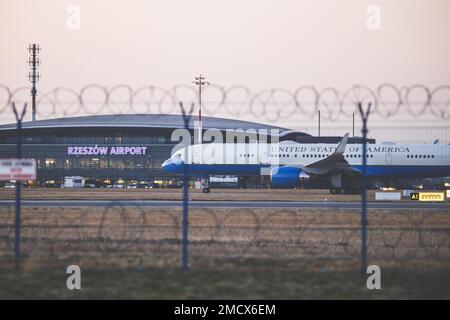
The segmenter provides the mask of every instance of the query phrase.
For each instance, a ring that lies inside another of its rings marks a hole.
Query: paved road
[[[360,209],[360,202],[343,202],[329,201],[325,202],[289,201],[190,201],[190,207],[195,208],[315,208],[338,209]],[[27,207],[91,207],[122,206],[127,207],[140,206],[152,208],[160,208],[181,207],[182,201],[139,200],[112,201],[110,200],[22,200],[22,206]],[[450,213],[450,203],[430,203],[408,202],[368,202],[368,207],[371,208],[395,210],[402,209],[429,209],[446,211]],[[0,205],[14,205],[14,200],[1,200]]]

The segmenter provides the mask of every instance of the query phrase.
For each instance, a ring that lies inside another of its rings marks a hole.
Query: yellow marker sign
[[[438,201],[445,201],[445,196],[443,192],[420,192],[419,195],[419,201],[427,202]]]

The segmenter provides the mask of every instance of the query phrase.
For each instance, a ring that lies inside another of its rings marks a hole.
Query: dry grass
[[[182,200],[182,189],[70,189],[36,188],[22,189],[23,199],[34,200],[56,200],[60,199],[69,200]],[[211,194],[203,194],[200,190],[190,189],[190,195],[193,200],[217,200],[226,201],[230,200],[235,201],[311,201],[360,201],[361,195],[331,195],[328,190],[306,189],[297,189],[293,190],[289,189],[261,189],[257,190],[243,189],[212,189]],[[0,188],[0,199],[14,199],[15,195],[15,191],[11,189]],[[368,192],[368,200],[373,202],[375,192],[373,189]],[[408,198],[403,201],[409,201]]]
[[[359,228],[360,218],[358,213],[343,210],[303,209],[190,209],[190,243],[191,265],[198,268],[243,269],[263,268],[274,269],[301,269],[314,270],[357,269],[359,262],[360,239]],[[22,219],[22,250],[24,254],[23,265],[25,269],[31,269],[73,263],[93,268],[151,266],[179,266],[181,247],[181,209],[171,208],[165,209],[109,207],[109,208],[23,208]],[[386,267],[419,269],[430,268],[450,268],[450,220],[446,212],[439,211],[375,210],[369,210],[369,262]],[[0,208],[0,253],[3,263],[2,267],[10,267],[13,233],[13,208]]]

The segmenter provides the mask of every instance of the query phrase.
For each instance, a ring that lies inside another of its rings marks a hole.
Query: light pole
[[[202,145],[202,116],[201,112],[202,108],[202,86],[209,85],[210,83],[206,81],[204,81],[205,77],[204,78],[201,74],[197,77],[195,77],[195,81],[192,82],[198,86],[198,93],[199,107],[199,111],[198,122],[199,120],[198,129],[198,143]]]

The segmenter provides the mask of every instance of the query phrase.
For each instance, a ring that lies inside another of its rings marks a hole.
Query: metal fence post
[[[189,271],[189,253],[188,249],[189,243],[188,237],[189,227],[189,169],[186,162],[183,167],[183,204],[182,227],[182,271]],[[182,103],[179,103],[181,109],[184,126],[185,130],[189,130],[189,124],[194,106],[194,104],[191,104],[191,109],[187,115]],[[185,153],[185,159],[187,163],[188,155],[189,154]]]
[[[14,258],[14,271],[20,271],[20,236],[21,234],[20,229],[21,217],[20,219],[21,203],[21,185],[20,181],[16,180],[16,184],[15,213],[15,223]],[[21,146],[22,134],[22,121],[24,117],[26,110],[27,104],[24,105],[21,115],[19,116],[15,103],[12,104],[13,111],[17,122],[16,149],[16,158],[21,160],[22,154]]]
[[[371,103],[369,103],[366,112],[363,111],[361,103],[358,103],[358,107],[362,120],[362,165],[361,188],[361,252],[360,263],[361,273],[365,274],[367,269],[367,135],[368,131],[367,127],[367,123],[371,108]]]

